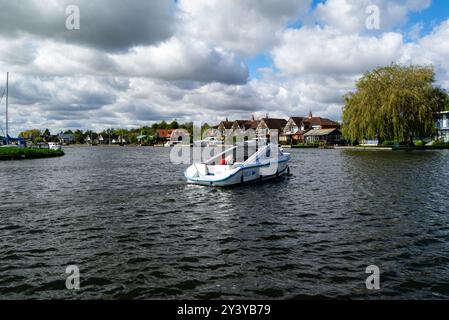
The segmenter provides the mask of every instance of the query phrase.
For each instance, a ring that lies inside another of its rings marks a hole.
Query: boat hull
[[[260,182],[277,178],[284,175],[289,174],[288,160],[286,161],[282,161],[278,163],[277,169],[275,172],[271,172],[267,174],[267,168],[270,166],[259,166],[243,167],[239,170],[228,177],[219,180],[199,178],[190,178],[186,175],[187,182],[190,184],[207,186],[218,187],[226,187],[235,186],[252,183]]]

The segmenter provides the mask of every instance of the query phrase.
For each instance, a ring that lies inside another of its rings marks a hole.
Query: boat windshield
[[[267,160],[274,157],[278,157],[282,153],[279,148],[272,144],[261,146],[255,143],[244,143],[244,144],[232,147],[214,156],[210,159],[203,163],[209,165],[225,165],[246,164],[255,163],[262,160]]]

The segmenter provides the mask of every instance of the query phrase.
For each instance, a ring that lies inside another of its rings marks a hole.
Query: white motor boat
[[[201,147],[210,147],[221,146],[223,145],[223,141],[218,138],[214,137],[208,137],[203,140],[195,141],[194,146]]]
[[[173,147],[183,142],[181,141],[167,141],[164,145],[164,147],[169,148],[169,147]]]
[[[61,144],[53,142],[49,142],[48,144],[48,148],[51,150],[62,150],[62,148]]]
[[[282,149],[276,144],[270,144],[257,148],[256,144],[251,145],[247,144],[244,146],[235,146],[225,151],[202,163],[195,163],[187,169],[184,173],[188,183],[209,186],[226,187],[267,180],[275,178],[289,173],[289,168],[288,163],[291,157],[289,153],[284,153]],[[241,154],[242,162],[235,161]],[[254,152],[248,157],[251,148]]]

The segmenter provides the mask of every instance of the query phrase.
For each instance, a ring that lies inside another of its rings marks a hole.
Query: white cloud
[[[371,36],[363,36],[356,34],[346,34],[334,29],[327,27],[304,27],[298,30],[294,29],[288,30],[284,33],[281,45],[273,50],[273,55],[276,65],[284,74],[291,75],[300,76],[304,74],[353,74],[362,73],[378,66],[387,65],[397,60],[402,54],[403,39],[401,34],[395,33],[386,33],[379,37]]]
[[[180,27],[181,31],[193,38],[201,39],[222,48],[246,55],[255,55],[261,51],[268,50],[276,43],[277,36],[285,27],[287,22],[298,20],[308,9],[312,0],[283,0],[277,1],[261,0],[179,0],[182,24]]]
[[[400,60],[401,63],[410,64],[433,65],[436,67],[438,80],[446,89],[449,89],[449,20],[443,22],[432,31],[429,35],[425,36],[417,41],[407,44],[406,48],[403,55]]]
[[[190,39],[180,39],[174,37],[165,42],[155,46],[136,47],[125,53],[108,53],[103,51],[72,44],[59,43],[53,40],[37,41],[28,37],[19,38],[12,41],[0,37],[0,67],[9,67],[10,71],[20,72],[25,74],[47,76],[67,76],[82,75],[144,77],[175,81],[186,80],[204,82],[216,82],[244,84],[248,78],[248,72],[247,67],[238,61],[234,55],[214,48],[203,42]]]
[[[319,21],[333,29],[337,29],[342,32],[349,33],[353,33],[366,32],[366,20],[368,16],[366,12],[367,7],[371,5],[376,5],[380,11],[380,31],[383,32],[391,31],[391,29],[406,22],[409,13],[419,11],[427,8],[431,5],[431,0],[398,0],[394,1],[378,0],[327,0],[326,2],[318,4],[315,13]]]
[[[248,77],[248,70],[243,64],[237,63],[234,55],[212,48],[203,42],[192,39],[187,39],[173,38],[168,41],[156,47],[138,47],[125,55],[116,55],[112,56],[121,73],[136,76],[147,76],[167,80],[189,80],[205,82],[237,83],[242,84],[246,82]]]

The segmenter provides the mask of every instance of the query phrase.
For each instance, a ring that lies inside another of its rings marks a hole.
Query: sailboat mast
[[[9,84],[9,72],[7,72],[7,76],[6,91],[6,144],[9,145],[9,127],[8,110],[8,106]]]

